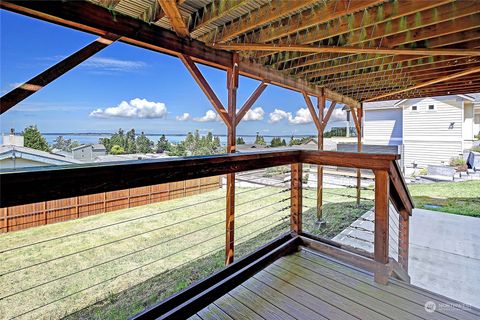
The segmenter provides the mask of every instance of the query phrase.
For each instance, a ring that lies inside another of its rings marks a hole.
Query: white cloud
[[[179,121],[186,121],[190,119],[190,114],[188,113],[184,113],[181,115],[176,116],[176,120]]]
[[[309,123],[313,121],[310,111],[306,108],[299,108],[301,109],[297,110],[295,117],[292,117],[290,113],[287,121],[291,124],[305,124]]]
[[[271,113],[269,115],[269,123],[275,123],[280,121],[284,119],[289,119],[287,118],[291,117],[291,113],[280,109],[276,109]]]
[[[158,102],[152,102],[145,99],[136,98],[128,102],[123,100],[117,107],[111,107],[104,109],[96,109],[90,113],[90,117],[105,118],[144,118],[148,119],[159,118],[163,118],[167,113],[167,109],[164,103]]]
[[[280,109],[276,109],[269,114],[269,123],[276,123],[285,119],[287,119],[289,123],[294,125],[301,124],[307,124],[313,121],[310,111],[306,108],[299,108],[296,112],[294,117],[291,112],[288,112]],[[344,111],[340,108],[335,108],[331,116],[329,121],[346,121],[346,111]],[[325,110],[325,116],[328,111],[328,109]]]
[[[80,65],[80,66],[95,69],[100,69],[108,71],[125,71],[123,72],[135,71],[146,67],[147,65],[145,62],[141,61],[128,60],[124,60],[106,57],[92,57],[87,60]]]
[[[212,110],[208,110],[204,116],[200,117],[193,118],[194,121],[199,122],[207,122],[220,121],[220,117],[216,112]]]
[[[263,120],[265,114],[264,110],[260,107],[255,108],[251,109],[245,114],[245,115],[242,120],[243,121],[258,121]]]
[[[331,116],[329,121],[346,121],[346,111],[342,110],[342,108],[335,108]]]

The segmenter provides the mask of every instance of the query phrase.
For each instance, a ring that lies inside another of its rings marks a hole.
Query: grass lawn
[[[132,316],[146,307],[180,290],[223,266],[225,233],[225,190],[220,189],[208,193],[89,217],[0,235],[2,246],[0,250],[0,314],[6,318],[18,316],[23,319],[48,319],[65,317],[87,319],[117,319]],[[253,190],[237,188],[235,232],[237,257],[250,252],[260,245],[289,230],[290,191],[282,188],[264,187]],[[371,203],[365,203],[364,207],[354,208],[354,189],[334,189],[335,195],[326,193],[324,216],[330,226],[321,233],[333,237],[371,207]],[[305,199],[305,225],[314,220],[315,200]],[[314,198],[316,190],[305,190],[304,196]]]
[[[420,208],[476,217],[480,217],[480,181],[467,181],[465,182],[451,182],[443,183],[421,184],[414,184],[407,186],[413,198],[416,207]],[[428,207],[428,205],[440,206],[440,208],[436,208]]]

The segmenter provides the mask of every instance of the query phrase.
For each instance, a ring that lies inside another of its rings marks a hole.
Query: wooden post
[[[319,165],[317,167],[317,222],[320,226],[326,222],[323,219],[323,166]],[[324,119],[325,101],[326,103],[323,87],[322,89],[322,95],[318,97],[317,101],[318,107],[318,114],[319,120],[322,125],[322,129],[318,131],[318,144],[317,142],[318,151],[324,151],[324,130],[323,123]]]
[[[79,211],[79,197],[77,197],[79,196],[75,197],[75,213],[77,218],[80,218]]]
[[[6,207],[5,209],[4,226],[6,234],[8,231],[9,233],[9,207]]]
[[[292,233],[299,234],[302,232],[302,188],[303,182],[302,173],[302,163],[296,163],[291,165],[291,207],[290,228]]]
[[[409,216],[408,212],[404,211],[399,213],[399,225],[398,248],[398,255],[399,263],[403,266],[404,271],[408,273],[409,239]]]
[[[238,68],[239,58],[238,54],[234,54],[233,59],[233,68],[227,71],[228,106],[228,112],[230,120],[230,125],[227,125],[228,136],[227,137],[227,153],[236,153],[236,97],[238,85]],[[228,265],[234,261],[234,226],[235,204],[235,173],[227,174],[226,213],[226,253],[225,264]]]
[[[357,137],[357,150],[359,153],[362,152],[362,124],[363,110],[363,106],[362,106],[359,111],[357,115],[358,116]],[[360,205],[361,191],[361,170],[357,168],[357,197],[356,202],[358,207]]]
[[[387,170],[375,170],[375,216],[374,239],[374,260],[383,264],[387,264],[389,259],[389,183],[389,176]],[[388,280],[388,275],[381,271],[375,272],[375,281],[381,283],[386,283]]]

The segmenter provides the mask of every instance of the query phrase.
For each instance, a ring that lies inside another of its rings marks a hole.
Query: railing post
[[[302,172],[302,163],[296,163],[291,165],[291,214],[290,218],[291,232],[299,235],[302,231],[302,187],[303,183]]]
[[[385,170],[375,170],[375,217],[374,240],[374,260],[385,265],[389,260],[389,184],[389,173]],[[388,275],[380,269],[375,274],[375,281],[381,283],[386,283],[388,280]]]
[[[398,255],[399,263],[403,266],[404,271],[408,273],[408,267],[409,245],[409,213],[403,209],[399,214],[399,222],[398,251]]]

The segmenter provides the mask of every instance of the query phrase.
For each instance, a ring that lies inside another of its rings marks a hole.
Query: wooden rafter
[[[412,55],[420,56],[423,55],[432,56],[436,55],[463,56],[480,56],[480,50],[476,49],[425,49],[421,48],[411,49],[394,49],[383,47],[376,48],[356,47],[343,47],[321,46],[317,47],[306,45],[280,45],[270,44],[248,43],[244,43],[242,44],[213,44],[211,45],[218,49],[244,51],[263,51],[292,52],[303,52],[326,53],[351,53],[360,54],[358,53],[375,54]]]
[[[56,64],[4,95],[0,99],[0,114],[2,114],[25,99],[83,62],[92,56],[105,48],[120,38],[118,35],[109,34],[99,38]]]
[[[177,5],[177,0],[157,0],[168,18],[174,31],[175,31],[178,36],[185,37],[189,37],[189,31],[187,26],[181,14]]]
[[[263,82],[259,84],[259,85],[252,94],[247,100],[242,107],[237,113],[236,118],[236,125],[238,125],[245,115],[251,108],[255,102],[263,92],[269,84],[267,82]]]
[[[223,26],[220,30],[211,32],[200,38],[202,41],[221,43],[225,42],[241,35],[253,29],[260,27],[303,8],[318,2],[318,0],[290,1],[277,0],[272,0],[272,1],[244,15],[228,24]]]
[[[189,20],[192,21],[190,30],[193,38],[197,36],[197,30],[203,27],[216,22],[252,0],[231,0],[227,1],[223,0],[214,0],[203,7],[197,12],[192,14]]]
[[[220,101],[198,68],[190,57],[185,55],[180,55],[179,58],[183,62],[187,69],[200,87],[211,103],[223,121],[227,126],[227,127],[231,127],[231,122],[229,114]]]
[[[400,62],[406,62],[410,61],[415,65],[417,60],[419,65],[423,65],[425,59],[429,59],[433,56],[426,56],[428,55],[414,57],[405,55],[392,56],[392,55],[380,57],[373,55],[363,55],[358,58],[352,59],[346,58],[342,58],[330,64],[326,64],[326,61],[313,60],[308,63],[308,65],[313,64],[318,64],[317,66],[300,71],[299,74],[308,74],[313,73],[315,74],[309,78],[336,74],[344,72],[357,72],[361,70],[373,67],[385,68],[390,64],[396,64]],[[430,48],[444,48],[450,44],[448,37],[441,37],[429,40]],[[466,37],[463,41],[467,41],[471,38]],[[473,47],[469,49],[479,49]],[[479,34],[477,30],[476,37]]]
[[[367,22],[370,21],[377,21],[379,13],[377,8],[369,10],[377,13],[374,17],[367,15],[367,11],[360,17],[353,21],[352,30],[348,30],[341,35],[342,41],[339,39],[334,44],[339,44],[345,46],[364,46],[369,45],[372,40],[381,40],[381,45],[386,46],[384,41],[390,37],[398,39],[390,41],[399,41],[407,39],[415,40],[412,35],[416,35],[416,30],[429,27],[433,25],[471,15],[479,12],[480,8],[479,4],[472,1],[465,1],[454,5],[449,1],[416,1],[412,4],[402,2],[401,7],[394,3],[385,4],[380,7],[398,12],[389,19],[385,19],[378,23]],[[311,44],[318,45],[320,41],[328,38],[327,34],[323,36],[317,34],[322,32],[312,32],[303,39],[300,37],[302,44]],[[310,54],[301,54],[291,58],[285,58],[275,63],[277,63],[300,59]],[[334,29],[329,25],[326,30]],[[344,21],[343,25],[352,25]],[[341,28],[341,24],[335,27]],[[355,29],[357,23],[359,27]]]
[[[287,37],[292,34],[296,35],[298,31],[304,30],[310,28],[315,28],[312,32],[314,34],[323,31],[324,28],[317,28],[318,25],[331,21],[334,23],[338,19],[344,16],[357,12],[363,12],[365,8],[377,5],[384,2],[384,0],[358,0],[354,1],[330,1],[323,5],[316,6],[311,10],[304,11],[286,19],[277,22],[272,25],[262,29],[252,35],[252,38],[261,43],[273,41],[283,37]],[[336,29],[332,27],[328,28],[332,30]]]
[[[383,99],[392,96],[402,93],[425,87],[441,82],[442,82],[458,78],[471,74],[478,73],[480,72],[480,67],[475,67],[477,68],[473,68],[460,72],[443,77],[433,80],[429,81],[404,89],[384,94],[371,98],[364,100],[366,101],[370,101]]]
[[[366,10],[358,10],[350,16],[341,16],[336,19],[320,25],[316,25],[295,36],[298,40],[297,44],[310,44],[341,35],[345,38],[358,38],[353,35],[357,32],[362,32],[363,34],[370,35],[372,31],[368,28],[374,26],[374,32],[382,28],[385,32],[393,24],[400,20],[399,18],[410,15],[437,7],[443,4],[450,3],[455,0],[427,1],[403,0],[400,7],[397,2],[392,2],[384,3],[378,6],[369,8]],[[286,44],[290,41],[288,36],[274,41],[277,44]],[[286,57],[280,62],[285,62],[307,55],[301,55],[297,57]],[[268,42],[265,38],[259,36],[254,38],[259,42]],[[261,54],[256,57],[265,57],[270,54]],[[392,26],[390,30],[401,30],[401,28],[396,28]],[[422,19],[422,25],[425,19],[423,14]],[[413,23],[406,25],[413,26],[417,26]],[[443,15],[443,10],[439,12]],[[387,28],[388,23],[391,25]]]

